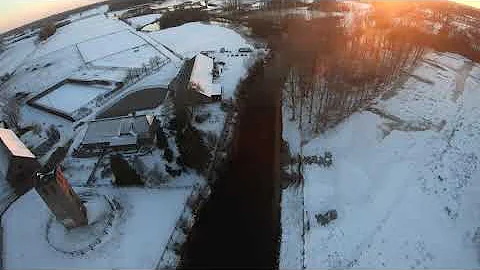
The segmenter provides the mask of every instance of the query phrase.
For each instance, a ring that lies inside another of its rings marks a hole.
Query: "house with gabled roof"
[[[78,153],[82,154],[97,154],[105,150],[137,150],[146,145],[152,144],[155,138],[154,125],[154,116],[150,115],[140,115],[138,116],[126,116],[100,119],[89,122],[87,129],[79,148]]]

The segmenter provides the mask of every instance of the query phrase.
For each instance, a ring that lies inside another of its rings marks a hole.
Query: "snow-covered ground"
[[[2,91],[15,92],[21,92],[19,91],[38,93],[45,90],[63,80],[80,68],[83,64],[82,59],[75,46],[70,46],[45,56],[32,60],[29,56],[17,69],[15,75],[2,85]]]
[[[78,44],[77,46],[86,62],[89,62],[133,48],[141,46],[145,44],[145,41],[129,31],[124,31],[120,32],[114,33],[106,35]]]
[[[123,189],[97,188],[96,192],[113,198],[120,203],[122,210],[119,220],[113,227],[112,235],[108,240],[96,247],[94,251],[90,251],[83,255],[74,256],[57,251],[46,241],[46,226],[51,214],[49,210],[38,194],[33,190],[18,200],[3,216],[4,236],[3,254],[4,258],[4,266],[9,269],[41,269],[50,268],[73,269],[85,268],[122,269],[151,269],[156,267],[178,219],[182,213],[184,202],[193,189],[189,188],[181,188],[164,190],[158,189],[150,189],[128,188]]]
[[[95,16],[80,20],[65,26],[58,29],[56,33],[45,41],[40,44],[37,51],[34,56],[34,58],[40,57],[58,50],[87,40],[121,31],[128,29],[128,26],[119,20],[109,19],[102,15]]]
[[[200,123],[194,121],[193,125],[200,130],[207,133],[211,133],[218,137],[221,134],[225,120],[225,113],[226,112],[222,111],[220,103],[214,103],[210,104],[204,104],[196,107],[194,112],[194,116],[198,115],[206,117],[206,120]]]
[[[109,6],[107,5],[102,5],[95,8],[90,9],[85,11],[73,14],[68,17],[69,20],[74,21],[78,20],[83,19],[97,15],[100,15],[109,11]]]
[[[152,37],[157,41],[185,57],[191,58],[202,51],[212,50],[214,51],[218,51],[222,48],[235,51],[242,47],[251,47],[241,35],[230,29],[223,27],[197,22],[188,23],[181,26],[169,28],[161,31],[153,32],[146,34]],[[185,42],[188,38],[191,42]]]
[[[92,62],[92,65],[96,66],[107,67],[113,67],[136,68],[140,68],[144,64],[148,64],[150,59],[154,57],[158,57],[161,59],[166,60],[166,57],[153,47],[150,45],[147,44],[140,46],[129,49],[122,52],[110,55]]]
[[[28,56],[30,54],[34,51],[36,47],[34,42],[37,37],[32,37],[34,38],[30,38],[23,40],[19,41],[2,53],[0,53],[0,76],[1,76],[7,73],[11,74]]]
[[[108,92],[108,89],[101,88],[77,84],[65,84],[37,100],[36,99],[35,103],[69,114],[70,114],[78,109],[83,105],[94,99],[96,97],[104,93]]]
[[[480,135],[480,81],[471,70],[478,70],[478,66],[459,56],[448,54],[432,53],[427,56],[404,85],[394,94],[384,100],[380,99],[371,109],[353,115],[336,127],[307,142],[302,149],[303,156],[323,155],[326,150],[333,153],[333,165],[329,168],[304,164],[304,175],[303,198],[305,219],[297,213],[302,201],[292,197],[295,187],[285,189],[282,215],[283,239],[281,264],[293,268],[300,268],[303,259],[306,268],[344,268],[349,267],[372,268],[479,268],[480,218],[478,193],[480,189],[479,177]],[[291,127],[296,125],[284,118],[284,137],[289,143],[292,152],[298,153],[300,134]],[[314,215],[336,208],[339,218],[324,227],[318,224]],[[301,229],[305,221],[305,242],[290,239],[301,239],[301,231],[295,230],[297,226]],[[303,258],[298,259],[298,254],[303,248],[306,252]],[[298,205],[291,206],[292,201]]]
[[[161,18],[162,14],[150,14],[146,15],[136,17],[133,17],[126,20],[131,24],[132,27],[137,28],[144,26],[148,24],[152,23],[160,18]]]

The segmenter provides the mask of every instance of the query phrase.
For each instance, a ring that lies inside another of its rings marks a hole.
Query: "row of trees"
[[[171,27],[175,27],[189,22],[202,21],[208,21],[210,17],[209,13],[205,10],[200,9],[196,8],[195,9],[176,9],[172,11],[165,12],[162,16],[159,21],[160,25],[163,29]]]
[[[43,41],[47,39],[54,34],[55,34],[57,28],[55,24],[52,22],[47,22],[41,29],[39,33],[39,38],[42,42]]]
[[[140,79],[147,75],[149,75],[160,68],[164,62],[165,60],[164,58],[159,56],[155,56],[155,57],[150,58],[148,63],[144,63],[141,68],[130,68],[127,72],[126,76],[124,80],[124,84],[127,85],[136,82]]]
[[[341,20],[333,17],[308,22],[301,20],[294,20],[289,23],[287,29],[287,39],[282,42],[281,51],[282,58],[288,69],[284,94],[285,101],[290,110],[292,120],[296,120],[301,130],[307,127],[312,128],[314,132],[319,132],[338,122],[373,99],[381,94],[400,76],[403,71],[419,60],[423,53],[423,46],[417,45],[401,38],[401,36],[392,34],[389,29],[361,29],[351,32],[343,28]]]
[[[387,27],[346,27],[345,21],[341,18],[335,17],[328,17],[307,21],[301,18],[283,18],[279,22],[272,22],[267,19],[255,19],[251,25],[254,33],[261,34],[265,33],[264,38],[268,39],[274,56],[279,63],[276,68],[284,84],[283,101],[289,109],[290,119],[298,122],[298,128],[302,130],[309,129],[313,132],[320,132],[331,126],[380,95],[387,89],[401,76],[402,72],[417,62],[423,54],[424,47],[413,40],[409,40],[402,37],[405,33],[401,30],[395,31]],[[373,24],[364,22],[356,24],[365,26]]]

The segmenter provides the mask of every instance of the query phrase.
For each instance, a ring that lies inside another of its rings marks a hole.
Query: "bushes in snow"
[[[158,148],[163,150],[164,149],[168,147],[168,143],[167,138],[165,134],[165,133],[161,127],[158,127],[157,132],[156,130],[157,140],[157,144]]]
[[[124,80],[124,85],[129,85],[134,83],[138,81],[142,78],[148,75],[152,74],[157,70],[162,67],[162,63],[164,63],[164,58],[157,56],[153,56],[155,57],[150,58],[147,65],[144,63],[141,68],[132,68],[128,69],[126,76]]]
[[[195,122],[199,123],[203,123],[212,115],[208,112],[204,113],[202,113],[195,116],[194,121],[195,119]]]
[[[178,149],[185,165],[196,170],[200,174],[204,173],[206,170],[211,157],[210,152],[207,146],[204,142],[201,135],[200,131],[199,131],[191,125],[187,124],[185,128],[182,133],[177,134],[176,139]]]
[[[306,164],[316,164],[320,166],[330,167],[333,163],[333,157],[331,152],[327,151],[324,153],[324,157],[320,156],[306,156],[303,158],[303,162]]]
[[[54,34],[55,34],[56,30],[57,29],[55,24],[51,22],[48,22],[42,27],[39,33],[39,38],[42,42],[43,41],[47,39]]]
[[[182,157],[180,155],[178,158],[177,156],[176,163],[177,165],[183,169],[181,170],[185,170],[185,164]]]
[[[172,130],[170,131],[175,131],[177,128],[177,123],[176,118],[173,118],[169,121],[167,129]]]
[[[197,9],[175,9],[177,10],[165,12],[159,21],[162,28],[166,28],[178,26],[189,22],[202,21],[209,21],[209,16],[208,12],[203,10]]]
[[[165,159],[170,163],[172,162],[174,157],[173,156],[173,151],[168,147],[166,147],[164,151],[164,156],[163,154],[164,159]]]
[[[170,175],[173,177],[176,177],[181,175],[182,170],[173,169],[172,167],[166,164],[165,167],[165,171]]]
[[[322,226],[325,226],[332,221],[336,219],[337,219],[338,215],[337,211],[334,209],[330,210],[329,210],[323,214],[319,213],[315,215],[315,219],[316,218],[318,223]]]
[[[122,155],[118,154],[110,156],[111,167],[114,177],[114,181],[116,185],[121,186],[129,186],[142,185],[144,184],[140,177],[133,168],[129,165],[128,161],[124,159]]]

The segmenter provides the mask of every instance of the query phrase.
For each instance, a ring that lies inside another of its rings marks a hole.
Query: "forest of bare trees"
[[[314,132],[320,132],[337,123],[353,112],[364,106],[387,90],[405,71],[419,60],[423,53],[424,47],[407,41],[396,35],[392,35],[388,29],[371,28],[348,31],[343,27],[340,19],[333,17],[306,22],[302,20],[291,20],[286,28],[287,36],[281,49],[282,59],[289,68],[285,82],[284,103],[288,106],[291,120],[297,120],[299,130],[310,129]]]
[[[356,20],[365,20],[365,22],[355,22],[355,28],[351,25],[347,27],[342,18],[333,16],[314,19],[307,21],[302,18],[289,17],[281,19],[280,25],[270,24],[264,20],[252,20],[249,25],[253,27],[253,32],[259,34],[268,32],[273,33],[270,29],[280,28],[279,34],[263,36],[268,39],[274,55],[282,63],[278,65],[278,72],[284,82],[283,103],[288,109],[284,111],[292,121],[296,121],[299,129],[316,133],[321,132],[334,125],[355,111],[363,107],[389,89],[396,80],[422,57],[425,47],[415,42],[404,39],[390,28],[384,27],[379,23],[377,27],[371,27],[371,18],[361,18]]]

